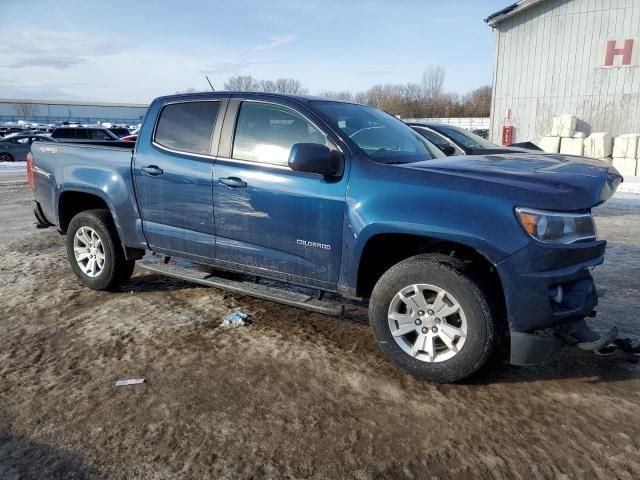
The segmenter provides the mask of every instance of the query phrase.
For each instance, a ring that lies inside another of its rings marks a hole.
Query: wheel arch
[[[64,190],[59,192],[56,204],[56,211],[58,228],[61,233],[66,233],[69,223],[74,216],[83,211],[95,209],[104,209],[108,211],[115,226],[118,237],[118,241],[121,245],[125,253],[125,258],[130,260],[142,258],[145,249],[129,247],[123,241],[124,237],[116,211],[109,199],[102,191],[97,191],[78,188]]]
[[[88,191],[84,189],[69,189],[59,192],[56,211],[57,221],[58,226],[61,232],[66,233],[67,229],[72,218],[80,212],[95,209],[104,209],[108,210],[117,228],[117,219],[113,209],[107,197],[95,191]]]
[[[506,312],[505,297],[501,279],[494,260],[485,252],[469,244],[445,238],[426,235],[390,232],[373,234],[363,246],[357,269],[356,280],[356,287],[357,297],[368,298],[380,277],[392,266],[410,257],[426,253],[440,253],[454,258],[464,262],[465,268],[472,277],[489,296],[499,313],[501,317],[505,318]]]

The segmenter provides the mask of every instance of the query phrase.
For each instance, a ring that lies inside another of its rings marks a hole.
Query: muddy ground
[[[354,309],[342,320],[140,272],[118,293],[94,292],[82,287],[68,268],[62,238],[53,230],[35,230],[30,210],[30,192],[18,176],[0,178],[0,478],[428,478],[640,478],[640,366],[566,350],[550,365],[543,368],[503,368],[484,373],[463,384],[441,386],[415,380],[390,366],[376,350],[363,310]],[[604,328],[616,323],[625,333],[638,333],[640,302],[640,198],[616,198],[597,210],[600,235],[611,240],[606,263],[595,272],[600,289],[607,294],[601,301],[597,323]],[[231,330],[218,328],[221,318],[234,308],[252,313],[252,325]],[[116,379],[146,377],[146,384],[115,389]]]

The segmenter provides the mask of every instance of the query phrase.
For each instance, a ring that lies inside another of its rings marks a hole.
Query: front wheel
[[[497,324],[486,295],[465,271],[464,264],[444,255],[426,254],[410,258],[395,265],[382,276],[375,286],[370,300],[369,315],[375,339],[385,356],[401,368],[418,378],[441,382],[454,382],[472,375],[486,363],[497,343]]]
[[[13,162],[14,160],[14,158],[9,153],[3,152],[1,153],[0,154],[0,162]]]
[[[112,290],[130,278],[135,266],[135,261],[126,259],[110,214],[108,210],[96,209],[81,212],[72,218],[67,231],[66,246],[69,262],[74,272],[83,284],[94,290]]]

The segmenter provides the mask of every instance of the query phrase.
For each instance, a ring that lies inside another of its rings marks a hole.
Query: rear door
[[[213,183],[216,230],[216,259],[230,268],[333,289],[337,282],[339,274],[348,167],[342,177],[328,179],[320,175],[292,171],[288,166],[289,151],[294,143],[320,143],[336,149],[340,139],[330,137],[315,123],[309,119],[310,112],[302,113],[295,104],[272,101],[248,101],[231,100],[222,134],[220,147],[214,168]]]
[[[175,254],[197,260],[213,259],[215,245],[212,192],[213,140],[217,118],[223,114],[226,100],[211,100],[183,101],[165,104],[159,107],[153,132],[147,129],[141,134],[134,160],[134,175],[137,198],[140,209],[146,239],[153,250],[171,255]]]

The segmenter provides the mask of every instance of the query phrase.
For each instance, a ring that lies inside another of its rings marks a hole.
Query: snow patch
[[[618,188],[616,194],[629,195],[636,195],[640,196],[640,177],[625,177],[623,182]]]
[[[0,162],[0,174],[7,172],[26,172],[26,162]]]

